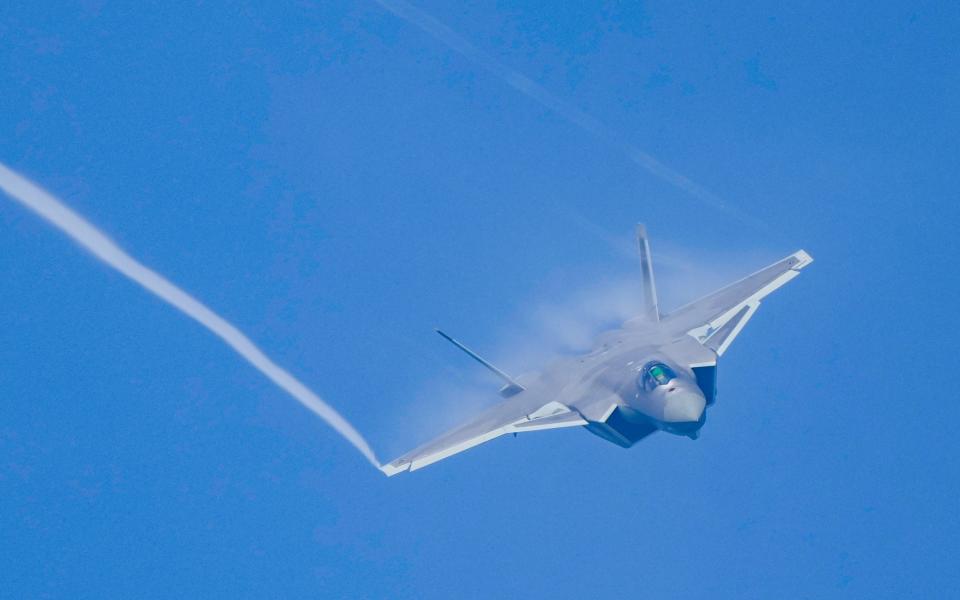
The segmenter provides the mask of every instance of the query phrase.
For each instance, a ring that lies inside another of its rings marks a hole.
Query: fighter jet
[[[803,249],[753,274],[667,314],[660,314],[648,237],[644,225],[638,225],[637,232],[643,288],[643,313],[600,335],[589,353],[556,361],[541,372],[512,377],[442,331],[437,332],[505,382],[498,392],[505,399],[460,427],[380,467],[388,477],[404,471],[413,471],[503,435],[577,426],[626,449],[657,431],[696,439],[705,422],[706,410],[717,401],[717,361],[726,351],[766,296],[792,279],[814,260]]]

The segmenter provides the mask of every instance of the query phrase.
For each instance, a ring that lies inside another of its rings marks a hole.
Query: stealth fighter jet
[[[438,332],[505,382],[499,393],[505,399],[462,426],[380,467],[387,475],[416,470],[500,436],[577,426],[626,449],[656,431],[696,438],[705,421],[706,409],[716,401],[717,363],[766,296],[798,275],[813,259],[801,250],[755,273],[668,314],[660,314],[647,233],[641,224],[637,232],[643,282],[644,313],[601,335],[589,353],[556,361],[541,372],[512,377],[442,331]]]

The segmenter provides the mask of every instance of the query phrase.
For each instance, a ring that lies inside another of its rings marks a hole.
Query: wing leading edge
[[[762,299],[798,275],[801,270],[813,262],[812,256],[801,250],[757,272],[681,308],[662,318],[662,322],[673,330],[686,332],[719,355],[723,354],[759,306]]]

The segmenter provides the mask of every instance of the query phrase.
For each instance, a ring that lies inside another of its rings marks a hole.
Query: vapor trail
[[[725,212],[735,212],[719,197],[695,182],[661,162],[650,154],[623,140],[621,136],[598,120],[570,103],[558,97],[536,82],[516,71],[500,63],[490,55],[481,50],[446,25],[429,14],[403,0],[374,0],[383,8],[420,29],[502,80],[521,93],[529,97],[573,124],[613,145],[637,165],[656,177],[681,190],[708,205]],[[758,224],[755,220],[738,213],[740,217]]]
[[[96,227],[50,194],[24,177],[0,163],[0,186],[9,196],[53,225],[108,265],[199,323],[217,336],[268,378],[325,421],[355,447],[375,466],[379,468],[379,464],[372,450],[362,436],[337,412],[297,379],[275,363],[238,329],[193,297],[159,274],[134,259]]]

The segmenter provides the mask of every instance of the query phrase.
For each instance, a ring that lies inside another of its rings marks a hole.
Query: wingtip
[[[399,459],[389,463],[385,464],[378,467],[387,477],[391,477],[399,473],[409,470],[411,465],[410,462]]]
[[[808,253],[802,249],[795,252],[793,256],[798,262],[793,267],[793,269],[798,270],[802,269],[807,266],[814,261],[813,257]]]

